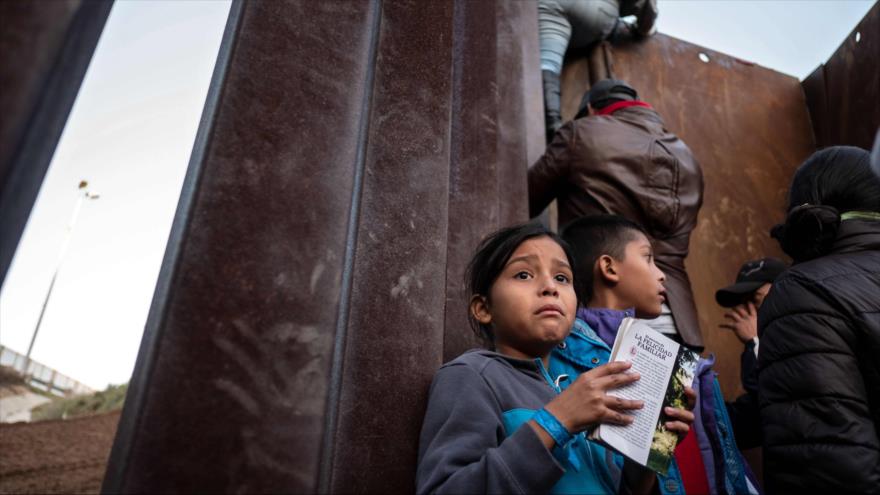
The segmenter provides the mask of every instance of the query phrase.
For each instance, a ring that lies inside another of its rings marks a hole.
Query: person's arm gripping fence
[[[574,120],[565,124],[558,131],[542,157],[528,169],[529,216],[534,217],[538,215],[566,188],[572,159],[572,151],[576,137]]]

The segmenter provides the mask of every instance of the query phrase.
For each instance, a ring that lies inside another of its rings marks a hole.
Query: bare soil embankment
[[[99,493],[108,458],[120,416],[120,410],[108,413],[65,420],[52,420],[30,423],[0,424],[0,493]]]

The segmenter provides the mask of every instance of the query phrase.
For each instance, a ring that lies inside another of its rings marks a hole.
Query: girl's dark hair
[[[467,267],[465,278],[465,283],[469,298],[478,295],[488,298],[491,287],[503,270],[515,250],[524,242],[530,239],[541,237],[547,237],[559,244],[572,268],[573,275],[576,279],[575,257],[569,245],[556,234],[538,222],[531,222],[501,229],[483,239]],[[494,333],[491,327],[478,322],[468,309],[468,320],[475,333],[490,345],[494,342]],[[577,282],[573,280],[576,295],[580,301],[580,292]]]
[[[841,213],[852,211],[880,212],[880,181],[870,168],[870,154],[861,148],[846,146],[835,146],[818,151],[808,158],[795,172],[789,194],[788,214],[785,223],[772,228],[771,235],[779,241],[783,250],[797,262],[806,261],[828,254],[836,238],[841,219]]]

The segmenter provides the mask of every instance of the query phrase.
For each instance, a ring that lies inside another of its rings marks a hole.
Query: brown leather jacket
[[[660,116],[652,108],[633,106],[617,110],[610,115],[584,117],[568,123],[560,129],[542,157],[528,171],[530,216],[537,216],[554,199],[558,199],[559,226],[579,217],[592,214],[617,214],[641,224],[651,236],[657,265],[666,275],[667,299],[682,340],[689,345],[703,348],[703,343],[689,279],[684,264],[688,251],[690,233],[696,225],[697,215],[702,204],[703,180],[701,168],[686,144],[666,129]]]

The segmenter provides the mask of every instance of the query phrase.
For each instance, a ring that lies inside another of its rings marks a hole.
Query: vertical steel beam
[[[322,2],[293,0],[272,2],[234,2],[103,489],[107,492],[207,491],[212,492],[409,492],[413,490],[418,436],[430,381],[446,350],[471,346],[459,295],[461,271],[480,236],[504,223],[525,219],[525,173],[541,138],[540,115],[526,115],[537,72],[536,8],[533,2],[514,6],[464,0],[429,2],[416,1]],[[508,147],[503,164],[498,149]],[[500,25],[508,37],[500,43]]]
[[[447,238],[448,259],[446,267],[445,328],[443,362],[452,359],[465,350],[479,345],[479,341],[469,328],[466,316],[467,298],[463,290],[464,273],[469,254],[482,237],[499,226],[500,217],[497,199],[498,185],[497,178],[499,169],[498,124],[499,96],[495,70],[496,64],[496,1],[490,0],[481,2],[455,1],[451,100],[452,108],[449,185],[449,220]]]
[[[401,0],[382,2],[377,61],[369,122],[368,140],[346,336],[335,429],[332,433],[330,464],[323,466],[329,477],[321,492],[406,492],[412,490],[417,438],[429,382],[442,354],[447,235],[453,21],[453,3]]]
[[[104,492],[227,491],[310,492],[317,489],[337,321],[348,313],[340,310],[353,257],[351,219],[358,218],[358,171],[363,169],[365,114],[370,111],[378,2],[251,2],[235,1],[232,6],[206,104],[103,488]]]
[[[827,62],[815,70],[802,84],[810,114],[817,144],[820,148],[835,145],[851,145],[870,150],[880,123],[880,2],[877,2],[846,38]]]

